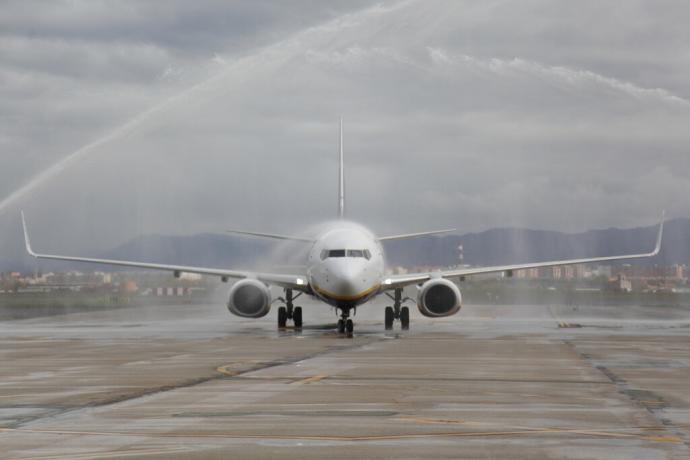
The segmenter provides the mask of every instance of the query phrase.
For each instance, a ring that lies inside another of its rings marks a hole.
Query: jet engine
[[[417,305],[421,314],[427,317],[441,317],[450,316],[456,313],[460,310],[462,303],[462,298],[459,288],[452,282],[446,279],[439,278],[430,280],[424,283],[419,289],[417,297]]]
[[[251,279],[245,279],[235,283],[230,290],[227,305],[228,310],[235,315],[247,318],[259,318],[269,314],[271,303],[271,298],[270,289],[263,283],[257,280]]]

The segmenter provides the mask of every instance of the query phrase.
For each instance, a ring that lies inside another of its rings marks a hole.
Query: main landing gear
[[[292,319],[295,329],[301,329],[303,325],[302,316],[302,307],[293,305],[293,301],[303,293],[299,293],[297,296],[293,297],[292,289],[285,289],[285,299],[279,299],[285,301],[285,305],[278,308],[278,327],[282,329],[286,328],[287,321]]]
[[[401,306],[402,302],[408,299],[402,299],[402,289],[399,288],[394,290],[394,297],[387,293],[386,293],[394,302],[393,307],[389,306],[385,307],[385,316],[384,320],[385,330],[392,330],[394,321],[399,319],[402,330],[409,330],[409,308]]]
[[[343,334],[346,333],[348,337],[352,337],[354,329],[354,325],[352,319],[349,318],[349,308],[341,308],[341,317],[337,323],[337,329],[339,334]]]

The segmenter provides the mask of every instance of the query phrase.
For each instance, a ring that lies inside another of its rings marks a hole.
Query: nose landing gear
[[[349,318],[349,308],[341,308],[341,317],[337,323],[337,329],[339,334],[343,334],[346,333],[348,337],[353,337],[354,325],[353,320]]]
[[[394,302],[393,307],[389,306],[385,308],[384,324],[385,330],[392,330],[394,321],[399,319],[402,330],[409,330],[409,308],[405,306],[401,306],[402,302],[408,299],[402,299],[402,289],[395,289],[394,296],[386,293]]]
[[[288,320],[292,320],[295,329],[301,329],[303,325],[302,314],[302,307],[293,305],[293,301],[303,293],[299,293],[297,296],[293,297],[292,289],[285,289],[285,299],[280,298],[279,300],[283,300],[286,305],[278,308],[278,327],[282,329],[286,328]]]

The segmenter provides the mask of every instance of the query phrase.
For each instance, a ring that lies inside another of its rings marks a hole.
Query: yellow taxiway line
[[[238,374],[238,372],[230,369],[234,364],[227,364],[229,365],[220,366],[216,368],[216,371],[225,375],[230,376],[234,376]]]
[[[328,377],[328,374],[319,374],[294,382],[292,383],[295,384],[308,384],[320,381]]]

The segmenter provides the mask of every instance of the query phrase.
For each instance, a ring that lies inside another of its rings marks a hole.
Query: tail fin
[[[339,155],[339,186],[338,209],[338,218],[343,219],[345,211],[345,191],[344,164],[343,141],[343,120],[341,116],[340,123],[340,132]]]

